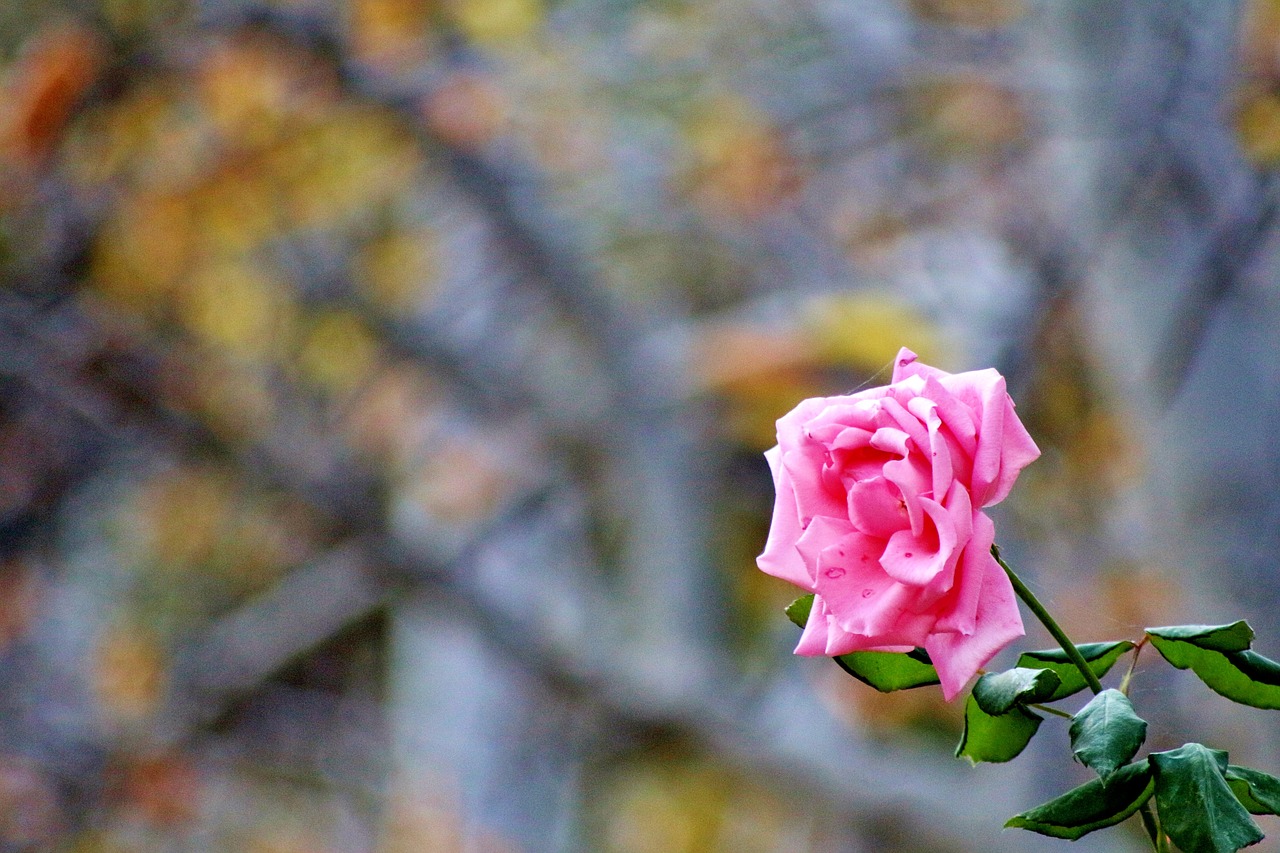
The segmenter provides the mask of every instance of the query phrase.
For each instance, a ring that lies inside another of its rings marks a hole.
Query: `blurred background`
[[[1135,638],[1143,625],[1251,620],[1263,654],[1280,654],[1280,224],[1280,3],[1129,0],[1087,5],[1034,0],[22,0],[0,4],[0,848],[5,851],[327,853],[1049,851],[1067,844],[999,829],[1005,819],[1088,778],[1066,759],[1066,726],[1054,718],[1014,763],[974,768],[952,758],[962,711],[927,689],[882,697],[823,661],[790,656],[798,632],[780,612],[796,591],[756,570],[773,494],[764,459],[776,419],[803,397],[882,383],[900,345],[949,370],[998,366],[1044,454],[997,513],[998,540],[1078,641]],[[1155,750],[1202,738],[1242,763],[1280,772],[1275,713],[1235,709],[1148,655],[1133,687]],[[1078,842],[1076,851],[1141,850],[1128,826]],[[1034,626],[1022,650],[1052,645]]]

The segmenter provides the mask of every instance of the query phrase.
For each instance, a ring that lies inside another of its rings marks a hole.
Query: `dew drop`
[[[862,590],[861,597],[864,598],[868,598],[874,594],[874,588],[866,588]]]
[[[846,570],[839,567],[833,567],[825,572],[826,576],[831,579],[838,579],[846,574]]]
[[[904,555],[905,558],[911,558],[914,556],[912,552],[905,552]]]

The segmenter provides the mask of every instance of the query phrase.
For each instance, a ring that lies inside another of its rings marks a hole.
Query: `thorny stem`
[[[1103,689],[1101,683],[1075,645],[1045,608],[1009,565],[1001,558],[998,546],[993,544],[991,550],[993,556],[1009,578],[1016,593],[1059,644],[1070,660],[1077,668],[1094,694],[1100,693]]]
[[[1016,593],[1058,643],[1071,661],[1081,673],[1085,681],[1095,695],[1103,690],[1101,683],[1075,645],[1036,597],[1009,565],[1001,558],[998,546],[993,544],[991,550],[993,556],[1009,578]],[[1156,853],[1168,853],[1163,832],[1159,827],[1158,821],[1147,802],[1140,809],[1141,819]],[[1127,675],[1122,687],[1127,687],[1129,679]],[[1134,662],[1137,656],[1135,649]]]

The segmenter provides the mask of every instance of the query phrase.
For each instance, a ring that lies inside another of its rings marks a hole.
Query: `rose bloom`
[[[1003,500],[1021,470],[1039,456],[1039,450],[1016,415],[1004,378],[993,369],[951,374],[917,362],[915,353],[903,348],[896,359],[891,384],[843,396],[807,399],[778,421],[778,445],[766,452],[776,486],[776,503],[766,547],[757,564],[762,570],[816,594],[796,654],[833,656],[863,650],[904,651],[923,646],[933,660],[947,701],[957,695],[979,668],[1024,631],[1012,585],[991,554],[995,526],[982,509]]]

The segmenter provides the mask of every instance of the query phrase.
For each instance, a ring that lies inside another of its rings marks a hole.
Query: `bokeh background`
[[[1177,0],[697,0],[11,0],[0,4],[0,848],[6,851],[328,853],[1047,851],[1066,844],[999,829],[1004,819],[1087,778],[1067,761],[1065,726],[1050,718],[1028,752],[1007,766],[974,768],[951,758],[961,715],[929,689],[881,697],[826,662],[791,657],[797,631],[780,613],[795,591],[755,570],[773,498],[764,460],[775,419],[803,397],[881,383],[899,345],[946,369],[1001,368],[1043,453],[996,517],[1000,543],[1079,641],[1134,638],[1144,624],[1251,620],[1264,654],[1280,654],[1280,223],[1280,3]],[[1148,655],[1133,687],[1155,750],[1202,738],[1241,762],[1280,771],[1275,712],[1233,710]],[[1075,851],[1133,851],[1140,839],[1123,828],[1078,842]],[[1052,645],[1035,627],[1023,649]]]

